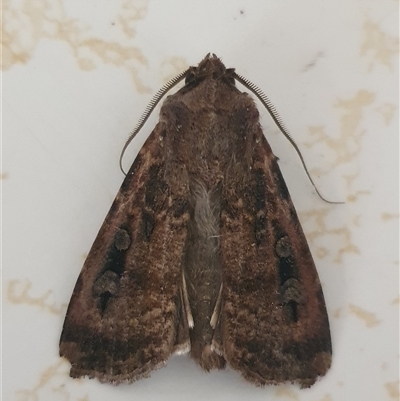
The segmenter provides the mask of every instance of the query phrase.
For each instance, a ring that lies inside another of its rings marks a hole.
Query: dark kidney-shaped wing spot
[[[101,276],[97,278],[93,285],[93,295],[98,296],[107,292],[113,295],[117,295],[119,288],[119,283],[120,279],[119,275],[112,271],[109,270],[105,272]]]
[[[281,258],[286,258],[292,255],[292,251],[288,236],[286,236],[281,238],[276,242],[275,249],[277,256]]]
[[[300,281],[295,278],[290,278],[282,285],[280,289],[282,302],[287,303],[291,302],[289,301],[294,301],[299,304],[304,303],[305,299],[304,294],[304,289],[301,284]]]
[[[101,276],[99,276],[96,280],[93,285],[92,290],[93,296],[98,299],[98,307],[103,314],[106,309],[108,303],[111,298],[112,297],[117,295],[119,291],[120,280],[120,276],[116,273],[110,270],[106,270]]]
[[[115,235],[114,238],[114,244],[118,251],[124,251],[128,249],[131,243],[131,239],[129,233],[124,229],[119,229]]]
[[[126,250],[129,249],[131,242],[131,238],[128,232],[125,228],[120,228],[115,232],[113,241],[104,257],[105,262],[101,270],[92,287],[92,294],[98,301],[98,307],[102,313],[104,313],[109,302],[112,297],[117,296],[119,289],[120,280],[124,270],[126,254]]]
[[[285,231],[281,226],[278,220],[273,220],[272,224],[275,240],[275,252],[277,256],[278,260],[278,269],[280,281],[281,286],[286,281],[291,278],[298,278],[296,262],[293,254],[291,245],[288,237]]]
[[[278,220],[274,220],[272,223],[275,239],[275,251],[278,261],[278,273],[280,282],[279,291],[282,307],[286,316],[289,321],[294,323],[298,321],[298,305],[304,302],[303,295],[304,294],[303,289],[298,277],[298,270],[289,236],[288,236]]]
[[[113,241],[110,246],[103,259],[104,260],[104,264],[100,271],[99,275],[97,280],[103,276],[108,272],[114,273],[120,278],[124,271],[125,261],[126,255],[126,251],[129,247],[131,243],[131,238],[127,230],[123,228],[118,229],[114,235]]]
[[[289,278],[279,289],[280,297],[284,312],[289,321],[294,322],[298,322],[298,306],[305,303],[304,289],[299,281],[295,278]]]

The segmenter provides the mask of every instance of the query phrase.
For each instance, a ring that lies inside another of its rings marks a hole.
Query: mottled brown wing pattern
[[[70,373],[72,377],[96,377],[101,381],[117,384],[124,381],[132,381],[148,375],[150,371],[163,364],[172,353],[184,346],[189,337],[188,326],[183,315],[181,295],[182,269],[182,258],[186,236],[186,224],[188,217],[186,209],[185,183],[170,182],[167,176],[163,142],[166,125],[159,123],[141,150],[127,175],[90,251],[76,284],[68,309],[60,341],[60,355],[66,357],[72,364]]]
[[[71,361],[71,377],[87,376],[115,384],[140,379],[164,363],[172,353],[188,352],[206,370],[223,368],[226,362],[250,381],[258,385],[294,382],[308,388],[329,369],[331,362],[331,344],[328,319],[323,294],[311,254],[277,162],[261,130],[258,112],[251,98],[233,85],[237,78],[261,99],[260,91],[226,67],[215,55],[207,55],[198,67],[192,67],[172,81],[173,85],[185,76],[186,86],[166,99],[160,113],[160,121],[146,142],[128,173],[91,249],[77,282],[68,309],[60,341],[60,355]],[[147,110],[151,111],[160,98],[158,93]],[[148,118],[146,113],[138,127]]]
[[[256,128],[252,160],[245,182],[238,188],[238,180],[227,177],[221,204],[221,262],[223,286],[223,302],[220,319],[222,342],[218,347],[223,349],[224,355],[231,367],[240,371],[244,377],[258,385],[275,384],[287,381],[300,383],[304,388],[312,385],[318,377],[325,374],[331,363],[331,345],[329,325],[323,294],[313,260],[288,191],[278,166],[277,161],[259,127]]]

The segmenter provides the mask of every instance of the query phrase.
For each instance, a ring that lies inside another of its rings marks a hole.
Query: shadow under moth
[[[275,157],[262,132],[258,111],[251,97],[237,89],[235,81],[242,83],[260,99],[299,154],[304,166],[301,155],[266,96],[254,85],[224,65],[215,55],[207,55],[197,67],[191,67],[163,87],[155,97],[125,146],[124,150],[166,91],[184,78],[185,84],[178,92],[166,98],[161,108],[159,121],[130,168],[90,251],[75,286],[66,315],[60,341],[60,354],[71,362],[70,376],[75,378],[86,376],[114,384],[133,381],[149,376],[151,371],[164,365],[171,355],[187,353],[206,371],[224,368],[226,364],[241,373],[244,378],[259,386],[289,382],[309,387],[330,368],[332,354],[329,324],[322,289],[308,245]]]

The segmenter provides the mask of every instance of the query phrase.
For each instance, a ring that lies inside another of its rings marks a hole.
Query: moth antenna
[[[261,89],[254,84],[250,81],[242,76],[234,72],[234,78],[238,81],[252,92],[261,102],[267,110],[283,135],[284,135],[293,147],[298,155],[308,178],[310,181],[319,197],[324,201],[331,204],[342,204],[345,202],[336,202],[330,201],[323,197],[318,190],[314,182],[311,177],[306,165],[303,157],[300,150],[288,131],[283,122],[283,121],[270,100]]]
[[[130,143],[141,129],[157,105],[167,92],[185,78],[189,70],[187,69],[170,80],[160,88],[157,92],[153,97],[136,125],[129,135],[121,152],[119,163],[120,168],[122,172],[126,175],[126,174],[122,166],[122,160],[125,152]]]

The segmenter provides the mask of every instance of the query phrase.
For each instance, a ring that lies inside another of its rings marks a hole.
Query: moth
[[[139,123],[140,128],[165,92],[184,78],[186,84],[163,102],[158,123],[143,146],[126,176],[83,266],[69,304],[60,340],[60,354],[71,362],[70,376],[76,378],[85,376],[114,384],[134,381],[147,376],[154,370],[164,365],[171,355],[187,353],[205,370],[222,369],[227,364],[257,386],[290,382],[309,387],[330,368],[332,352],[329,323],[322,289],[312,257],[276,158],[263,134],[254,100],[235,86],[235,81],[242,83],[260,99],[303,159],[266,96],[256,87],[232,69],[227,69],[216,55],[207,55],[197,67],[191,67],[160,90]]]

